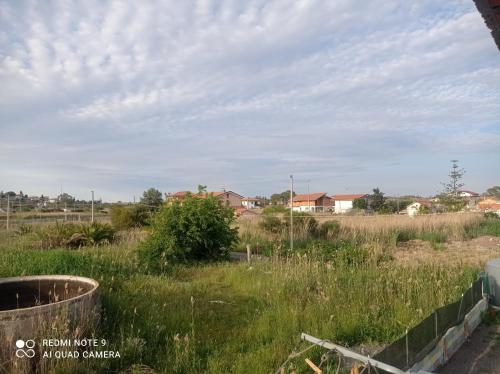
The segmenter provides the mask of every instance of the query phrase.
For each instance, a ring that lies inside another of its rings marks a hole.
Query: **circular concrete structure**
[[[24,338],[34,338],[37,333],[43,334],[43,330],[57,323],[63,323],[83,329],[94,323],[99,312],[99,283],[92,279],[83,277],[62,275],[44,275],[42,276],[31,276],[0,279],[0,335],[11,339]]]
[[[488,279],[490,288],[491,295],[493,298],[493,304],[500,307],[500,259],[494,259],[487,262],[485,266],[485,270],[488,275]]]

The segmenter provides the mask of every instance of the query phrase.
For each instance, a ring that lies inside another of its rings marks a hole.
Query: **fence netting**
[[[372,358],[377,360],[404,370],[408,370],[417,362],[423,359],[437,343],[446,332],[450,328],[462,322],[465,316],[482,298],[482,279],[478,279],[472,285],[463,295],[458,301],[449,304],[437,309],[430,315],[413,328],[407,331],[405,335],[391,344]]]

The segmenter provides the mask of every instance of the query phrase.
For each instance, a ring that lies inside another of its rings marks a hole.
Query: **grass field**
[[[137,262],[136,251],[138,239],[146,234],[135,231],[128,232],[115,244],[74,250],[34,248],[28,237],[0,231],[0,277],[41,274],[73,274],[92,277],[102,284],[103,321],[95,333],[98,338],[106,338],[121,355],[120,360],[82,361],[56,361],[44,364],[43,371],[78,372],[106,371],[143,372],[162,372],[259,373],[274,372],[299,343],[300,332],[305,332],[350,346],[371,343],[388,343],[403,333],[406,328],[417,323],[435,308],[456,299],[477,275],[480,267],[467,265],[427,264],[408,266],[397,264],[379,252],[385,240],[376,240],[378,233],[397,231],[431,235],[437,230],[465,237],[498,230],[499,225],[477,216],[457,217],[452,220],[415,221],[395,221],[392,217],[382,224],[380,219],[367,220],[363,228],[360,221],[341,221],[340,244],[327,256],[305,251],[285,255],[274,255],[267,261],[251,263],[216,263],[174,267],[166,274],[152,274]],[[303,357],[292,360],[286,368],[304,368]],[[318,362],[321,351],[313,349],[306,354]],[[365,235],[370,230],[375,234],[369,238],[345,242]],[[273,239],[266,233],[260,233],[262,238]],[[9,362],[2,364],[8,372]],[[375,243],[374,247],[366,246],[370,241]]]

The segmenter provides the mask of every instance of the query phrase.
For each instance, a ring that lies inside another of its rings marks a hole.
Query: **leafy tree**
[[[285,191],[280,193],[272,194],[270,198],[271,200],[271,204],[276,205],[278,204],[285,205],[287,204],[290,198],[290,190]],[[293,193],[293,196],[296,196],[295,190]]]
[[[356,209],[364,210],[368,208],[368,203],[366,198],[358,198],[353,200],[353,208]]]
[[[263,213],[264,215],[283,214],[289,212],[289,208],[283,205],[268,205],[263,209]]]
[[[154,188],[149,188],[148,190],[144,191],[143,196],[141,199],[141,203],[151,208],[157,208],[161,205],[163,201],[162,197],[162,193],[158,190]]]
[[[145,226],[149,224],[150,217],[150,213],[149,209],[145,206],[141,205],[137,205],[127,206],[116,204],[111,207],[110,217],[112,225],[117,229],[123,230],[135,227],[140,227]]]
[[[67,193],[61,193],[57,198],[60,203],[73,203],[75,202],[75,198]]]
[[[206,193],[207,191],[207,186],[205,185],[198,185],[197,190],[198,194]]]
[[[209,260],[228,259],[230,249],[238,242],[238,233],[237,228],[231,228],[235,218],[233,209],[220,205],[217,199],[210,197],[206,199],[201,199],[188,195],[182,202],[174,201],[169,205],[163,205],[154,217],[151,234],[140,246],[140,257],[142,261],[155,270],[164,270],[171,263],[198,260]]]
[[[412,203],[412,201],[411,200],[401,199],[396,199],[392,198],[394,199],[386,199],[384,203],[384,204],[379,211],[381,213],[391,214],[392,213],[396,213],[400,211],[405,209],[406,207]]]
[[[452,160],[452,168],[449,174],[449,181],[442,184],[444,188],[442,192],[438,196],[440,202],[444,207],[448,211],[458,211],[462,210],[466,206],[466,202],[465,198],[460,195],[460,188],[465,185],[461,181],[465,173],[465,169],[458,167],[458,160]]]
[[[369,205],[373,210],[377,212],[381,210],[383,208],[386,198],[384,197],[384,193],[382,193],[378,187],[374,189],[373,188],[373,193],[369,198]]]
[[[487,189],[486,194],[486,195],[497,198],[500,198],[500,186],[494,186],[492,187]]]

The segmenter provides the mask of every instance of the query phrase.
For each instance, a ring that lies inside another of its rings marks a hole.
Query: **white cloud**
[[[287,0],[131,2],[120,1],[44,2],[0,2],[0,127],[10,146],[0,152],[0,165],[8,183],[35,190],[64,174],[71,174],[75,191],[94,176],[103,188],[123,199],[125,193],[158,181],[166,189],[189,188],[192,184],[207,183],[243,186],[243,193],[266,193],[278,188],[276,175],[294,172],[316,176],[328,191],[344,187],[331,176],[355,174],[395,158],[434,154],[445,162],[451,154],[466,158],[470,151],[492,161],[491,153],[499,148],[500,57],[481,18],[470,1],[437,2],[367,1],[361,6],[351,1],[291,1]],[[16,159],[37,170],[36,177],[23,176],[12,167]],[[19,158],[17,150],[27,144],[38,144],[40,148],[25,147],[26,157]],[[418,184],[423,191],[435,191],[418,178],[408,183]],[[480,183],[485,188],[495,176],[489,175]],[[270,180],[265,187],[251,180]],[[40,183],[39,170],[47,176]],[[88,166],[80,168],[82,158]],[[367,187],[376,182],[367,179]]]

